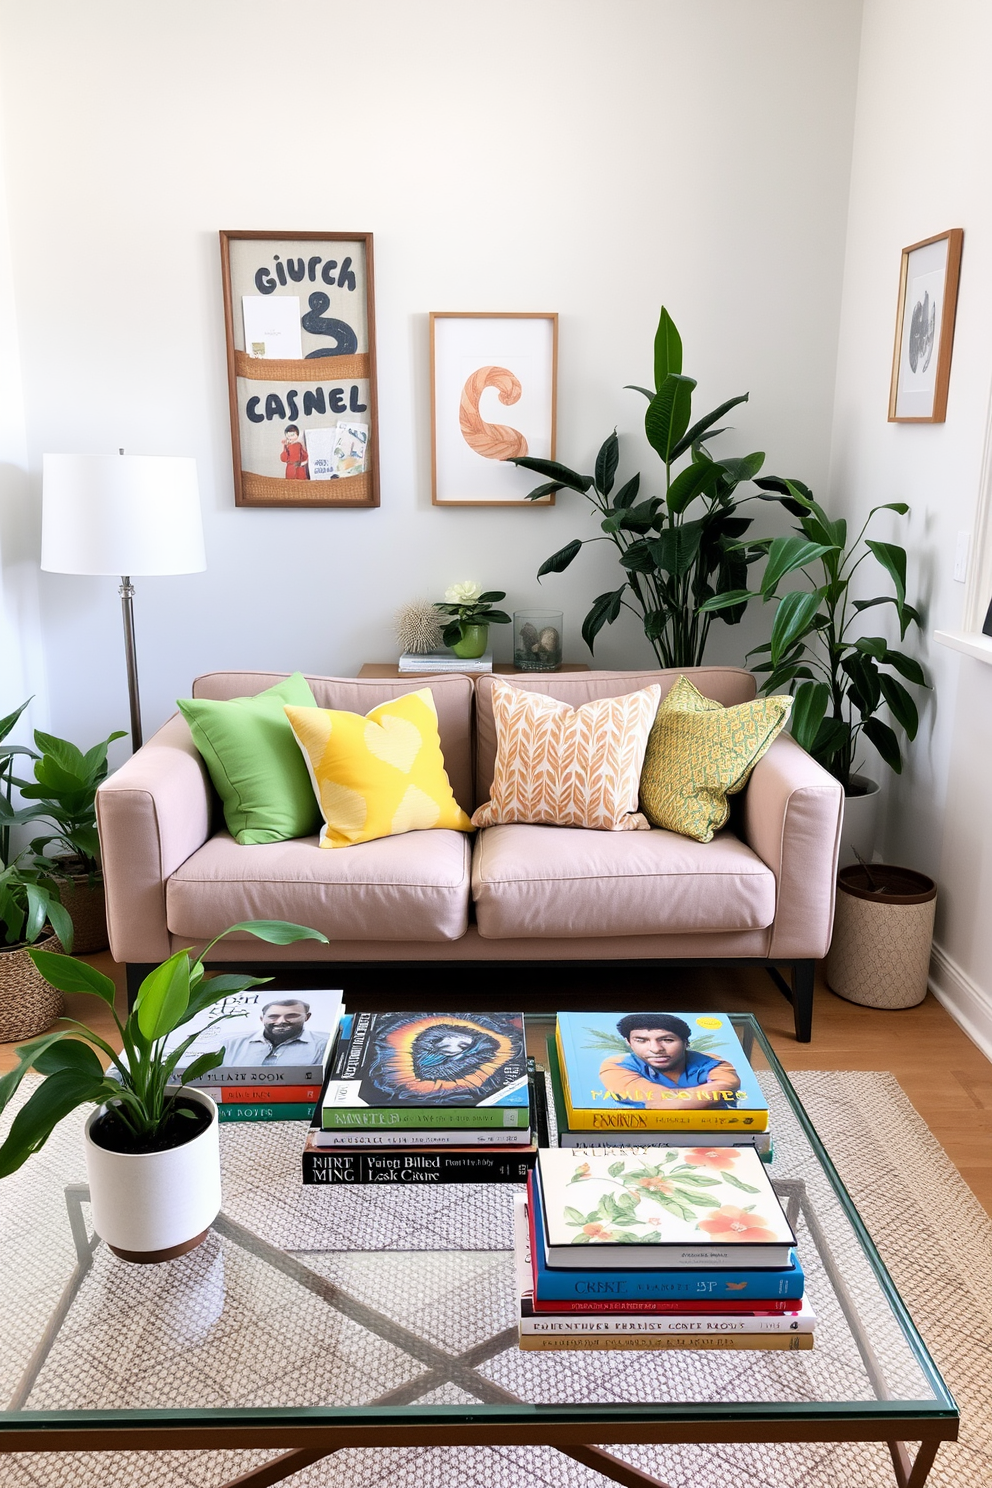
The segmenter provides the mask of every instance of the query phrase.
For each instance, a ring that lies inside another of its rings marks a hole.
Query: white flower
[[[482,591],[477,583],[470,581],[450,585],[444,595],[445,602],[452,604],[470,604],[477,600]]]

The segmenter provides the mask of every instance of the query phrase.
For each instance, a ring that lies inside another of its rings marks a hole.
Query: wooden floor
[[[992,1065],[930,994],[917,1008],[885,1013],[856,1006],[834,996],[820,979],[815,997],[813,1042],[802,1046],[794,1041],[791,1008],[761,968],[673,968],[663,972],[630,964],[619,970],[562,965],[517,970],[492,966],[481,969],[462,967],[391,969],[363,968],[334,981],[344,987],[348,1010],[429,1007],[439,1010],[521,1008],[525,1011],[590,1010],[611,1006],[632,1009],[729,1010],[754,1012],[786,1069],[890,1070],[987,1211],[992,1215]],[[67,998],[69,1016],[88,1021],[111,1042],[116,1042],[109,1010],[95,998],[80,995]],[[87,959],[117,979],[119,1011],[124,1011],[123,976],[106,953]],[[15,1045],[0,1045],[0,1073],[13,1066]]]

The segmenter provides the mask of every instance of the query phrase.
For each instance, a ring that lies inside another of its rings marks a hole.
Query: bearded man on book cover
[[[691,1031],[688,1025],[675,1015],[658,1013],[638,1013],[625,1016],[617,1023],[617,1030],[630,1046],[630,1053],[609,1056],[600,1066],[600,1076],[604,1089],[627,1107],[647,1109],[671,1108],[677,1099],[678,1110],[729,1109],[737,1107],[736,1094],[741,1084],[738,1072],[727,1059],[697,1053],[689,1048]],[[689,1090],[698,1090],[697,1096],[684,1094]]]

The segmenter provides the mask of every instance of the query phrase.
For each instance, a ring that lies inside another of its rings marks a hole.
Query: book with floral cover
[[[573,1130],[654,1130],[672,1128],[704,1130],[729,1129],[756,1132],[768,1129],[768,1106],[727,1014],[710,1013],[602,1013],[558,1013],[556,1034],[569,1128]]]
[[[550,1149],[539,1152],[537,1170],[541,1201],[545,1263],[550,1267],[608,1267],[776,1268],[788,1265],[795,1236],[758,1155],[750,1148],[692,1149],[652,1149]]]

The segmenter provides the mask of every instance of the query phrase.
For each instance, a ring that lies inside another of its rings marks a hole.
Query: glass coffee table
[[[243,1488],[263,1488],[342,1448],[547,1445],[623,1484],[665,1488],[636,1449],[637,1465],[623,1459],[624,1444],[887,1442],[899,1488],[922,1488],[941,1442],[958,1437],[958,1411],[793,1089],[753,1017],[732,1019],[769,1100],[775,1150],[770,1172],[792,1220],[819,1324],[811,1352],[522,1352],[516,1347],[511,1185],[451,1185],[411,1191],[305,1186],[300,1181],[301,1122],[222,1126],[225,1206],[205,1244],[179,1261],[144,1267],[117,1260],[91,1230],[80,1133],[84,1112],[63,1123],[47,1146],[1,1187],[0,1250],[3,1260],[0,1452],[266,1448],[280,1454],[236,1481]]]

